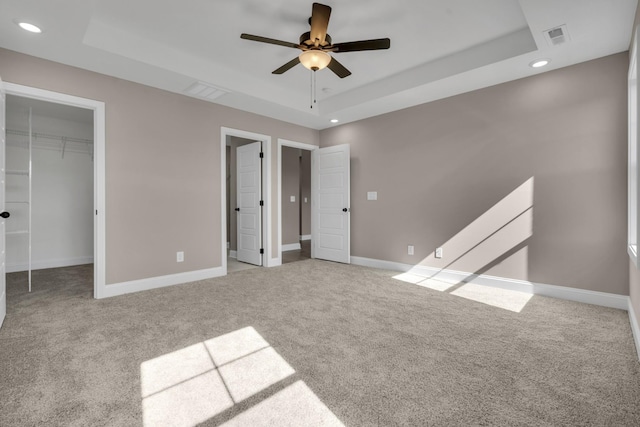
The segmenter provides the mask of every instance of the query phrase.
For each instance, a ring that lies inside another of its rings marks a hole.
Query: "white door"
[[[237,171],[237,260],[243,262],[262,266],[261,245],[261,208],[260,204],[261,198],[261,143],[260,141],[237,147],[237,159],[236,163]]]
[[[0,212],[2,212],[2,216],[0,216],[0,328],[6,315],[6,291],[5,260],[5,190],[5,119],[5,104],[6,106],[4,86],[0,78],[0,168]]]
[[[350,264],[350,155],[349,144],[312,150],[312,257],[327,260]]]

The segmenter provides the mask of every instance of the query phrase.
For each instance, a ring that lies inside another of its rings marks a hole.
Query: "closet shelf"
[[[29,171],[27,170],[7,170],[4,172],[8,175],[22,175],[27,176],[29,175]]]
[[[29,231],[27,230],[18,230],[14,231],[8,231],[4,234],[7,235],[24,235],[29,234]]]
[[[31,136],[36,139],[45,139],[61,141],[81,143],[88,144],[93,144],[93,139],[87,139],[71,137],[41,133],[34,132],[30,134],[28,131],[15,130],[11,129],[6,129],[6,135],[25,136]]]
[[[27,205],[31,203],[28,201],[5,201],[5,203],[18,204],[27,204]]]

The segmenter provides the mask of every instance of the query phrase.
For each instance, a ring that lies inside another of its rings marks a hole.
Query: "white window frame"
[[[638,203],[640,200],[640,178],[638,168],[640,158],[639,156],[638,143],[640,132],[638,116],[638,102],[639,98],[638,75],[638,66],[637,61],[639,44],[638,39],[638,26],[634,31],[631,49],[630,50],[630,58],[628,80],[628,245],[627,247],[629,255],[637,268],[639,267],[638,258],[638,247],[640,232],[639,214]]]

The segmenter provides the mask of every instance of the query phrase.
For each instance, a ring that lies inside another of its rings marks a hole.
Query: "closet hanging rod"
[[[55,135],[40,133],[33,132],[32,137],[36,139],[48,139],[64,141],[71,142],[83,143],[88,144],[93,144],[93,139],[86,139],[70,137],[67,137]],[[24,136],[28,137],[30,132],[26,131],[20,131],[18,130],[6,129],[6,135]]]

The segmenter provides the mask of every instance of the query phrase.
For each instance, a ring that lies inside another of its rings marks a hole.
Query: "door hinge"
[[[260,250],[260,254],[264,254],[264,250],[262,247]]]
[[[260,158],[264,158],[264,153],[262,152],[260,152],[259,155]]]
[[[260,206],[264,206],[264,201],[262,200],[260,200],[260,204],[259,202]]]

